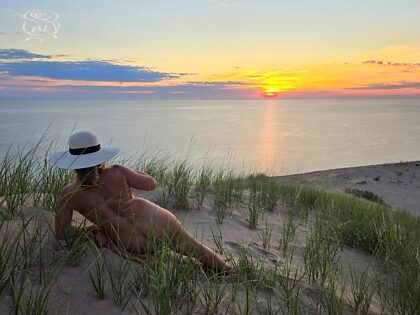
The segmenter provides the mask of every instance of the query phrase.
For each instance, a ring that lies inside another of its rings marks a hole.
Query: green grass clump
[[[234,263],[236,283],[252,283],[252,285],[262,288],[272,287],[274,279],[273,275],[274,271],[266,268],[258,257],[248,248],[240,245],[237,249],[237,254],[238,256]]]
[[[273,225],[271,225],[267,222],[265,222],[264,227],[260,230],[259,235],[262,242],[263,248],[267,250],[268,252],[270,249],[271,238],[273,227]]]
[[[325,282],[321,285],[322,291],[322,295],[320,300],[319,309],[324,311],[326,314],[331,315],[342,314],[344,313],[345,301],[346,284],[341,278],[338,270],[330,266],[329,265],[327,272],[327,277]]]
[[[317,217],[315,224],[311,228],[304,254],[304,260],[306,273],[311,283],[315,283],[317,280],[321,287],[324,285],[330,272],[330,270],[336,268],[340,253],[341,253],[342,247],[340,240],[335,230],[335,226],[332,224],[327,224],[324,219]]]
[[[196,176],[195,188],[196,198],[196,207],[199,208],[202,206],[204,199],[208,192],[213,180],[213,170],[210,168],[203,165],[199,170],[197,175]]]
[[[279,186],[277,182],[261,174],[252,175],[245,178],[245,185],[249,192],[249,196],[247,206],[248,207],[247,220],[251,228],[253,229],[257,228],[259,220],[263,217],[264,213],[269,212],[273,212],[275,208],[280,197],[280,191]]]
[[[105,265],[108,272],[109,282],[110,282],[113,295],[113,299],[115,303],[120,306],[122,310],[124,310],[131,298],[132,292],[129,279],[130,273],[130,269],[131,263],[129,259],[128,253],[123,253],[126,255],[126,259],[121,259],[118,265],[114,266],[107,260],[105,260]],[[98,294],[103,296],[101,285],[103,280],[99,276],[96,283],[98,286],[98,290],[96,290]]]
[[[364,190],[355,189],[351,188],[345,188],[345,192],[349,194],[353,195],[359,198],[365,199],[369,201],[378,203],[384,205],[386,205],[384,200],[379,196],[370,191]]]
[[[393,296],[397,299],[391,303],[400,313],[414,314],[420,312],[420,300],[416,297],[420,296],[420,260],[418,255],[420,248],[420,218],[411,215],[403,211],[392,209],[384,205],[367,201],[338,193],[328,192],[322,189],[313,187],[303,187],[281,184],[282,200],[293,209],[312,209],[317,212],[321,211],[327,214],[324,224],[329,224],[333,226],[341,243],[347,246],[361,249],[375,256],[382,261],[382,267],[388,270],[387,274],[395,284]],[[316,242],[312,246],[317,247]]]
[[[61,189],[73,179],[74,175],[71,171],[67,170],[58,169],[52,166],[48,159],[51,150],[52,144],[45,143],[41,138],[31,149],[24,148],[13,152],[9,149],[5,154],[0,162],[0,196],[2,199],[0,206],[6,206],[7,212],[2,214],[5,219],[11,219],[17,216],[20,210],[29,199],[34,205],[40,205],[45,209],[52,211],[56,208],[58,196]]]
[[[262,174],[255,175],[251,175],[246,178],[246,187],[250,190],[252,194],[258,195],[258,201],[262,210],[269,212],[273,212],[275,208],[280,197],[280,188],[278,182]]]
[[[192,167],[188,164],[186,160],[182,160],[184,161],[175,162],[171,169],[167,173],[165,178],[163,181],[164,185],[167,187],[169,196],[174,200],[174,207],[177,209],[189,210],[189,199],[190,190],[193,184],[193,171]]]
[[[282,224],[280,233],[279,246],[283,253],[283,255],[285,255],[289,247],[289,245],[292,239],[295,234],[298,225],[294,223],[293,218],[294,217],[288,216],[287,218]]]
[[[145,277],[143,285],[147,287],[147,291],[152,298],[151,306],[141,301],[140,302],[144,311],[148,314],[172,314],[177,312],[184,308],[184,312],[192,315],[198,301],[198,288],[197,283],[200,272],[199,266],[191,258],[176,254],[169,249],[170,240],[168,239],[160,243],[154,244],[155,248],[153,250],[156,254],[153,260],[145,261],[144,267],[145,271],[144,273]],[[180,243],[179,247],[183,247]]]
[[[300,266],[294,267],[293,264],[293,259],[295,251],[295,246],[293,249],[285,255],[285,260],[283,264],[275,266],[277,286],[279,287],[280,292],[284,298],[284,303],[281,304],[279,311],[281,311],[281,314],[292,314],[296,315],[301,313],[300,310],[299,299],[302,282],[305,276],[305,271],[300,270]]]
[[[225,279],[221,279],[217,276],[213,276],[207,277],[206,275],[204,283],[201,283],[200,288],[200,302],[204,309],[204,314],[217,314],[221,305],[224,300],[226,300],[229,294],[229,283]]]
[[[74,174],[69,170],[65,170],[56,168],[52,166],[46,158],[44,161],[38,165],[39,172],[39,176],[34,176],[33,187],[34,194],[33,195],[34,200],[34,204],[39,205],[43,208],[50,211],[55,211],[57,207],[58,198],[59,194],[64,186],[69,183],[74,179]]]
[[[213,182],[214,188],[214,209],[216,214],[217,222],[220,224],[222,224],[225,217],[227,211],[231,212],[235,201],[235,193],[238,194],[237,190],[238,182],[232,172],[227,172],[222,170],[216,174]]]
[[[5,218],[12,218],[16,216],[22,207],[29,198],[31,193],[32,179],[31,171],[33,170],[35,162],[34,158],[37,152],[38,147],[31,149],[26,152],[20,151],[13,153],[8,151],[2,161],[0,167],[0,194],[3,198],[3,204],[5,201],[8,212]]]
[[[146,151],[142,153],[140,157],[136,159],[134,163],[132,163],[132,159],[136,157],[132,157],[127,161],[122,161],[123,164],[128,164],[128,165],[132,164],[132,167],[137,170],[148,174],[155,178],[158,182],[162,182],[166,177],[169,171],[170,165],[169,157],[165,153],[161,151],[151,151],[146,150]]]
[[[105,289],[106,283],[105,278],[105,274],[107,263],[106,265],[105,259],[102,253],[98,251],[98,252],[93,264],[94,271],[93,273],[90,269],[89,272],[89,277],[91,281],[93,287],[95,291],[100,299],[104,299],[105,297]]]
[[[247,187],[249,190],[249,195],[247,207],[248,209],[247,218],[250,228],[256,229],[260,218],[262,217],[265,210],[265,200],[264,187],[267,180],[265,177],[261,177],[255,176],[257,177],[247,177]]]
[[[367,268],[358,276],[351,266],[350,267],[350,284],[351,294],[349,300],[353,307],[353,313],[356,314],[360,312],[361,314],[366,315],[368,314],[369,309],[373,296],[375,292],[375,281],[374,277],[371,273],[369,268]]]
[[[218,234],[217,234],[213,231],[211,227],[210,226],[210,231],[212,235],[213,241],[215,245],[215,250],[220,254],[224,254],[223,241],[223,236],[221,232],[219,226],[218,229]]]
[[[259,191],[257,190],[251,190],[250,193],[248,205],[248,213],[247,220],[251,229],[256,229],[260,218],[262,217],[263,213],[263,208],[261,204],[261,195]]]
[[[11,313],[16,314],[44,314],[48,312],[50,294],[58,278],[62,272],[64,267],[64,260],[53,261],[43,256],[42,248],[46,238],[45,223],[41,220],[34,218],[26,219],[22,217],[20,226],[16,232],[9,234],[7,223],[0,224],[0,230],[5,233],[0,246],[1,284],[1,290],[8,286],[11,298]],[[27,232],[32,229],[32,236]],[[8,241],[6,235],[13,240]],[[29,228],[30,223],[34,226]],[[39,280],[34,280],[37,276]]]
[[[20,263],[21,261],[18,249],[19,249],[19,242],[25,232],[26,227],[29,222],[28,221],[19,228],[12,237],[10,237],[9,230],[9,222],[5,220],[0,220],[0,230],[4,232],[0,240],[0,294],[9,283],[12,275],[13,275],[21,268]]]

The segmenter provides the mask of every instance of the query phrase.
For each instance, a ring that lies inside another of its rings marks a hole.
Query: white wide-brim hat
[[[56,167],[66,169],[78,169],[90,167],[100,164],[112,158],[118,154],[119,148],[109,146],[105,147],[101,146],[98,137],[94,134],[88,131],[80,131],[75,133],[70,137],[68,142],[69,148],[68,150],[54,152],[50,156],[50,162]]]

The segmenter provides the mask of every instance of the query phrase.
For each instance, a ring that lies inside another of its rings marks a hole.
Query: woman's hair
[[[106,166],[106,162],[104,162],[98,165],[86,168],[76,169],[75,170],[77,178],[82,188],[86,188],[98,185],[100,183],[99,180],[99,175],[105,167]]]

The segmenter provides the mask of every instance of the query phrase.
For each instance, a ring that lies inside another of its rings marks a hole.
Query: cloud
[[[395,62],[388,62],[380,60],[368,60],[361,63],[366,64],[370,64],[384,66],[396,66],[413,67],[420,67],[420,63]]]
[[[152,90],[158,93],[171,93],[177,91],[181,91],[189,93],[205,93],[209,91],[220,91],[224,86],[200,85],[191,85],[187,83],[183,83],[170,86],[111,86],[102,86],[80,85],[75,86],[73,85],[59,85],[58,87],[65,89],[76,89],[80,91],[87,92],[96,92],[101,91],[105,93],[122,93],[126,92],[129,93],[149,91]]]
[[[189,81],[185,83],[188,84],[194,85],[219,86],[234,86],[245,85],[248,83],[241,81]]]
[[[32,53],[26,50],[20,49],[0,49],[0,59],[27,59],[25,60],[32,59],[49,59],[52,57],[49,55],[44,55]]]
[[[107,61],[90,60],[80,61],[31,61],[4,62],[0,63],[0,72],[5,72],[12,76],[28,76],[67,80],[95,81],[118,82],[157,82],[166,79],[170,79],[178,77],[183,74],[177,74],[153,71],[145,67],[115,64]]]
[[[130,99],[134,98],[170,99],[174,97],[190,99],[213,99],[211,98],[222,99],[241,98],[254,97],[254,91],[247,89],[232,89],[222,86],[200,85],[193,85],[182,83],[170,86],[93,86],[88,84],[82,85],[71,85],[65,84],[61,85],[51,86],[40,84],[33,84],[29,86],[23,86],[19,84],[10,84],[6,86],[0,95],[0,99],[11,97],[18,95],[23,98],[34,98],[38,97],[57,98],[61,98],[65,99],[72,98],[103,99]]]
[[[410,89],[420,89],[420,82],[401,82],[397,84],[372,84],[360,87],[348,88],[346,89],[351,90],[389,90]]]

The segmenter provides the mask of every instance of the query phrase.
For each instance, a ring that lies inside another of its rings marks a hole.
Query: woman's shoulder
[[[107,165],[107,166],[103,171],[103,178],[104,182],[108,182],[110,181],[114,183],[119,182],[123,179],[125,178],[125,168],[127,167],[117,164],[113,164],[111,165]]]
[[[108,170],[111,170],[111,172],[117,172],[124,175],[128,172],[132,171],[132,169],[126,166],[118,164],[112,164],[107,167]]]
[[[116,171],[120,170],[122,166],[119,164],[106,164],[106,167],[102,170],[105,171]]]

